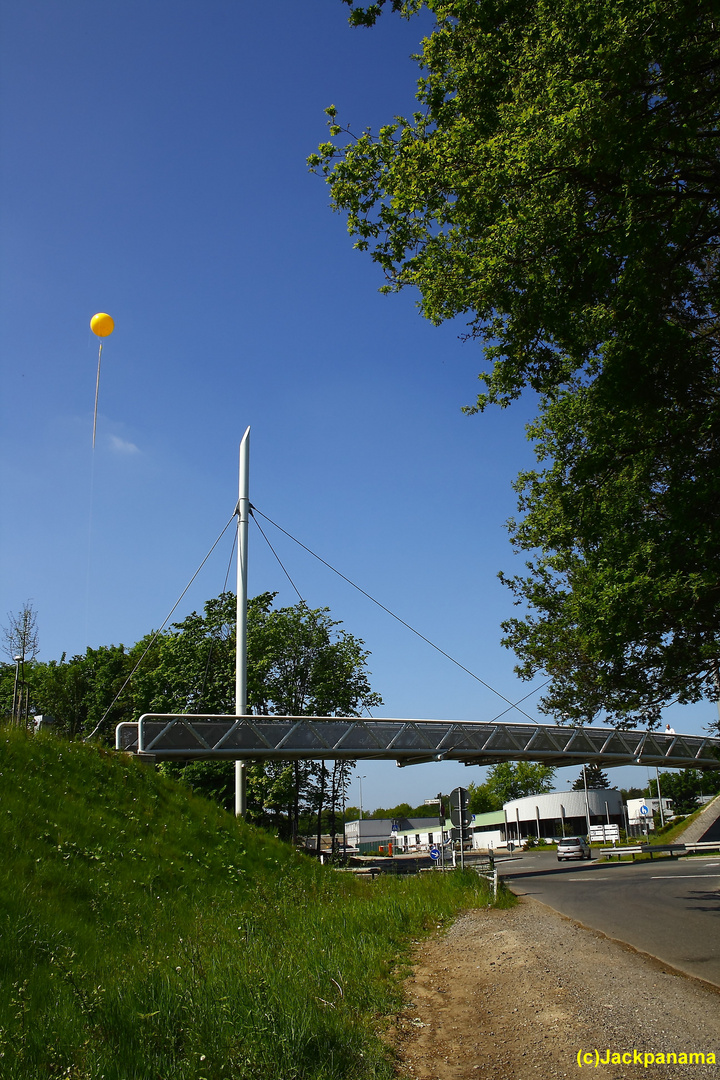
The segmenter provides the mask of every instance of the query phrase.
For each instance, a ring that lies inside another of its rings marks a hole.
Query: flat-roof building
[[[508,842],[521,843],[529,838],[554,838],[588,834],[588,809],[590,825],[617,825],[624,829],[622,798],[618,790],[590,788],[587,793],[587,804],[584,790],[559,791],[511,800],[499,811],[473,815],[469,828],[473,849],[486,851],[504,847]],[[449,818],[442,825],[437,816],[411,819],[366,819],[346,823],[346,843],[361,853],[392,847],[395,854],[420,852],[449,841],[453,824]]]
[[[509,838],[518,841],[528,837],[548,838],[572,835],[588,835],[588,810],[591,825],[612,824],[624,827],[621,793],[615,789],[590,788],[587,793],[587,804],[584,790],[559,791],[512,800],[503,805]]]

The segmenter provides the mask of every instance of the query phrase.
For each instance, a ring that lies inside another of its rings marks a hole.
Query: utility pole
[[[249,443],[250,427],[248,427],[241,441],[239,451],[239,496],[236,510],[237,524],[236,655],[235,712],[237,716],[247,715],[247,614],[248,570],[248,530],[250,506],[249,499]],[[239,817],[246,817],[246,763],[239,760],[235,764],[235,814]]]
[[[589,802],[586,771],[586,767],[584,763],[582,767],[585,797],[586,811],[586,817],[588,841],[590,844],[591,826]]]
[[[661,828],[664,828],[665,823],[661,791],[659,773],[658,767],[656,765],[656,776],[657,790],[659,809]]]

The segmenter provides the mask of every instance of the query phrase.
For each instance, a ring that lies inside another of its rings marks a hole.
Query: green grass
[[[392,1063],[378,1034],[383,1017],[401,1005],[400,973],[413,939],[452,918],[459,909],[488,903],[485,882],[472,872],[360,881],[315,863],[131,759],[46,737],[27,738],[3,728],[0,739],[0,1071],[3,1080],[60,1077],[75,1080],[319,1080],[380,1078],[392,1076]]]
[[[656,834],[658,838],[658,842],[665,843],[672,843],[677,839],[682,843],[682,836],[685,831],[699,816],[705,807],[699,807],[689,815],[685,816],[678,822],[671,822],[663,828],[656,829]]]

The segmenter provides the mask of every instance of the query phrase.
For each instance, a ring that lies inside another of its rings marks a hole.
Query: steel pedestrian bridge
[[[272,759],[395,760],[399,766],[446,760],[471,765],[488,765],[506,761],[527,760],[557,767],[594,763],[606,767],[634,765],[720,770],[720,738],[665,733],[636,729],[577,727],[492,722],[413,719],[377,719],[325,717],[239,716],[200,714],[144,714],[138,722],[118,724],[116,731],[116,749],[160,760],[217,759],[252,761]]]

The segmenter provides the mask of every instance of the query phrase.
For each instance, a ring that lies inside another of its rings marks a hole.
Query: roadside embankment
[[[551,1080],[588,1074],[599,1080],[623,1080],[642,1076],[675,1080],[682,1075],[703,1080],[718,1077],[718,1066],[708,1059],[711,1054],[720,1061],[720,995],[700,982],[677,975],[662,964],[582,927],[531,899],[523,899],[516,907],[506,911],[480,910],[463,915],[446,933],[416,946],[413,973],[406,983],[408,1003],[399,1018],[393,1036],[399,1056],[399,1074],[421,1080]]]

